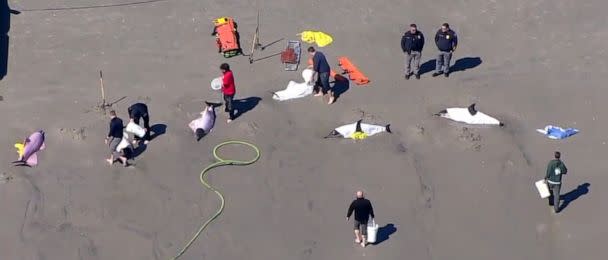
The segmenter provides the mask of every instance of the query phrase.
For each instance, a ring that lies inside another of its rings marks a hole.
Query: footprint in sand
[[[84,140],[86,137],[85,133],[86,129],[86,127],[81,127],[79,128],[60,128],[59,131],[62,135],[66,135],[71,136],[72,139],[77,140]]]
[[[13,176],[11,174],[3,172],[3,173],[0,174],[0,184],[4,184],[10,182],[13,178]]]

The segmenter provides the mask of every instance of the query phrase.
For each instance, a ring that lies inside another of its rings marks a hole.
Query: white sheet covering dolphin
[[[282,101],[304,97],[313,93],[313,86],[312,81],[313,71],[310,69],[305,69],[302,73],[302,77],[304,81],[303,83],[298,83],[294,81],[290,81],[286,89],[278,91],[273,93],[273,99],[278,101]]]
[[[328,138],[341,137],[346,138],[357,139],[355,133],[360,132],[365,133],[366,136],[371,136],[380,133],[385,132],[392,133],[390,127],[390,123],[384,126],[368,124],[362,123],[362,120],[357,121],[357,122],[341,126],[335,129],[328,135],[324,138]]]
[[[504,124],[498,120],[492,117],[481,112],[476,110],[475,104],[471,104],[468,108],[448,108],[437,113],[435,115],[453,120],[458,122],[462,122],[467,124],[484,125],[495,125],[504,126]]]

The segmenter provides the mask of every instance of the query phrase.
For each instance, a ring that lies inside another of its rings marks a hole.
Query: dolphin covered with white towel
[[[291,99],[300,98],[312,94],[313,90],[313,82],[312,77],[314,73],[311,69],[305,69],[302,73],[302,77],[304,81],[303,83],[298,83],[294,81],[290,81],[286,89],[274,92],[273,95],[273,99],[279,101],[283,101]]]
[[[209,102],[205,101],[206,106],[204,110],[200,113],[202,117],[192,120],[188,125],[195,135],[198,142],[213,129],[215,122],[216,118],[215,109],[215,105]]]
[[[382,126],[378,125],[366,124],[362,123],[362,119],[354,123],[341,126],[335,129],[328,135],[324,138],[334,138],[338,137],[349,138],[358,140],[359,139],[363,139],[369,136],[384,132],[392,133],[391,129],[389,124]]]
[[[462,122],[467,124],[482,125],[495,125],[504,126],[504,124],[498,120],[492,117],[481,112],[476,110],[474,102],[473,104],[466,108],[449,108],[445,109],[433,115],[450,119],[458,122]]]

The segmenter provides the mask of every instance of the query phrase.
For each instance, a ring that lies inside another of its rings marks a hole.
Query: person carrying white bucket
[[[366,246],[367,242],[371,242],[375,242],[376,234],[369,234],[369,236],[374,238],[373,241],[370,241],[366,239],[368,237],[368,224],[370,215],[375,227],[377,227],[374,220],[375,216],[371,202],[367,199],[364,198],[363,191],[356,191],[356,199],[352,201],[348,209],[347,215],[346,217],[348,222],[353,212],[355,213],[354,224],[355,243],[359,243],[362,247]],[[374,228],[370,229],[377,232],[377,228],[373,229]]]

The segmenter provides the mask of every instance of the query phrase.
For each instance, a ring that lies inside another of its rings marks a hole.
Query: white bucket
[[[549,193],[548,185],[546,184],[544,179],[543,179],[536,182],[535,185],[538,191],[541,198],[546,198],[550,196],[550,191]]]
[[[213,79],[211,82],[211,89],[217,91],[218,91],[222,88],[223,82],[222,77],[220,77]]]
[[[370,243],[376,243],[378,230],[379,228],[378,224],[375,223],[375,220],[371,220],[373,221],[367,225],[367,242]]]
[[[145,135],[146,131],[145,129],[138,125],[133,122],[129,122],[126,127],[126,131],[135,135],[141,138]]]

